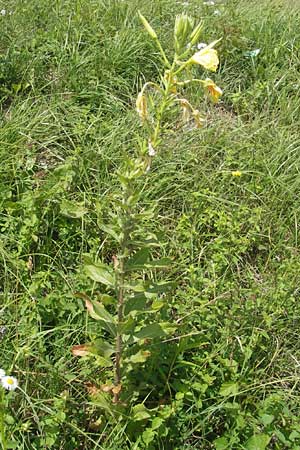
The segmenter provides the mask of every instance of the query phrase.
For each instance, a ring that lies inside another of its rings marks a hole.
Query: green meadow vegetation
[[[37,450],[193,450],[300,450],[300,260],[299,256],[300,178],[300,5],[298,1],[270,0],[220,0],[216,1],[134,0],[0,0],[0,339],[1,349],[0,370],[0,449]],[[185,13],[195,20],[177,33],[177,54],[188,52],[183,35],[202,22],[188,57],[199,51],[198,43],[214,43],[220,62],[215,73],[203,64],[190,64],[176,76],[174,66],[168,66],[153,35],[147,33],[138,11],[146,18],[156,32],[167,59],[172,62],[174,53],[174,25],[176,16]],[[211,79],[224,93],[212,102],[202,83],[183,83],[189,79]],[[140,91],[148,81],[150,90]]]

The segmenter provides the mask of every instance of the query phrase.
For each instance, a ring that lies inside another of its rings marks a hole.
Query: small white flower
[[[214,6],[215,4],[215,2],[211,0],[210,1],[206,1],[202,3],[206,6]]]
[[[1,383],[3,387],[4,388],[11,391],[15,390],[18,386],[18,382],[16,378],[15,377],[7,376],[3,376],[5,377],[1,378]]]
[[[0,12],[0,13],[2,16],[6,15],[6,10],[4,9],[3,8]]]
[[[208,44],[201,42],[203,43],[198,43],[197,45],[197,49],[201,50],[202,49],[208,46],[206,45]]]
[[[152,157],[156,155],[156,152],[153,146],[152,145],[151,140],[149,140],[148,145],[148,155]]]
[[[221,11],[219,10],[215,10],[213,14],[216,16],[217,16],[221,15]]]
[[[5,377],[5,371],[2,369],[0,369],[0,379],[3,379],[1,378]]]

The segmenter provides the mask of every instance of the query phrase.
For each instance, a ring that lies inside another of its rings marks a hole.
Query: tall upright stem
[[[114,403],[117,403],[119,400],[119,387],[121,383],[121,366],[122,346],[123,342],[122,341],[122,335],[120,329],[120,325],[123,320],[124,296],[124,261],[122,257],[118,263],[119,264],[118,271],[118,281],[117,279],[118,287],[118,327],[116,339],[116,347],[115,370],[115,386],[116,390],[114,393]]]

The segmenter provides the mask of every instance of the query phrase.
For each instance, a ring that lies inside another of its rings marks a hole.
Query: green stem
[[[117,311],[117,330],[115,350],[115,378],[114,383],[116,388],[116,392],[114,392],[114,403],[119,403],[120,391],[119,389],[122,381],[121,361],[122,359],[123,343],[121,329],[121,325],[123,321],[124,315],[125,287],[124,289],[125,275],[125,263],[127,256],[127,245],[129,230],[128,232],[129,220],[131,212],[129,208],[125,216],[122,228],[123,234],[123,238],[121,242],[119,255],[118,255],[115,268],[116,276],[116,288],[118,302]],[[131,189],[126,188],[123,195],[123,201],[126,203],[131,194]]]
[[[117,282],[118,286],[117,285],[118,291],[118,322],[117,327],[118,327],[116,339],[116,347],[115,368],[115,386],[118,388],[121,383],[122,376],[121,371],[121,362],[123,342],[122,339],[122,335],[120,331],[120,326],[123,320],[124,298],[124,261],[121,254],[121,258],[118,262],[119,265],[118,270],[118,278]],[[118,403],[119,399],[119,393],[117,390],[114,394],[114,403]]]
[[[174,73],[174,69],[176,62],[175,57],[174,60],[169,72],[167,81],[164,90],[162,102],[158,112],[156,125],[155,128],[152,139],[151,140],[154,147],[157,145],[158,138],[161,130],[161,124],[163,117],[164,112],[168,102],[168,98],[170,93],[170,90]]]
[[[2,450],[6,450],[6,446],[5,427],[5,395],[4,391],[0,386],[0,430],[1,444],[1,448]]]
[[[163,58],[164,62],[167,67],[170,67],[171,65],[167,58],[165,53],[158,38],[156,38],[155,41],[158,48]]]

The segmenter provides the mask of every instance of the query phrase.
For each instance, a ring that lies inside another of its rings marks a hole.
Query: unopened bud
[[[139,12],[139,16],[146,30],[153,39],[157,39],[157,35],[156,33],[144,16]]]
[[[181,53],[187,44],[188,35],[190,34],[193,27],[193,19],[189,16],[185,14],[181,14],[176,16],[174,29],[175,49],[176,53],[179,54]]]
[[[203,24],[201,21],[194,29],[192,33],[191,32],[190,41],[192,45],[195,45],[197,43],[200,37],[202,30]]]

